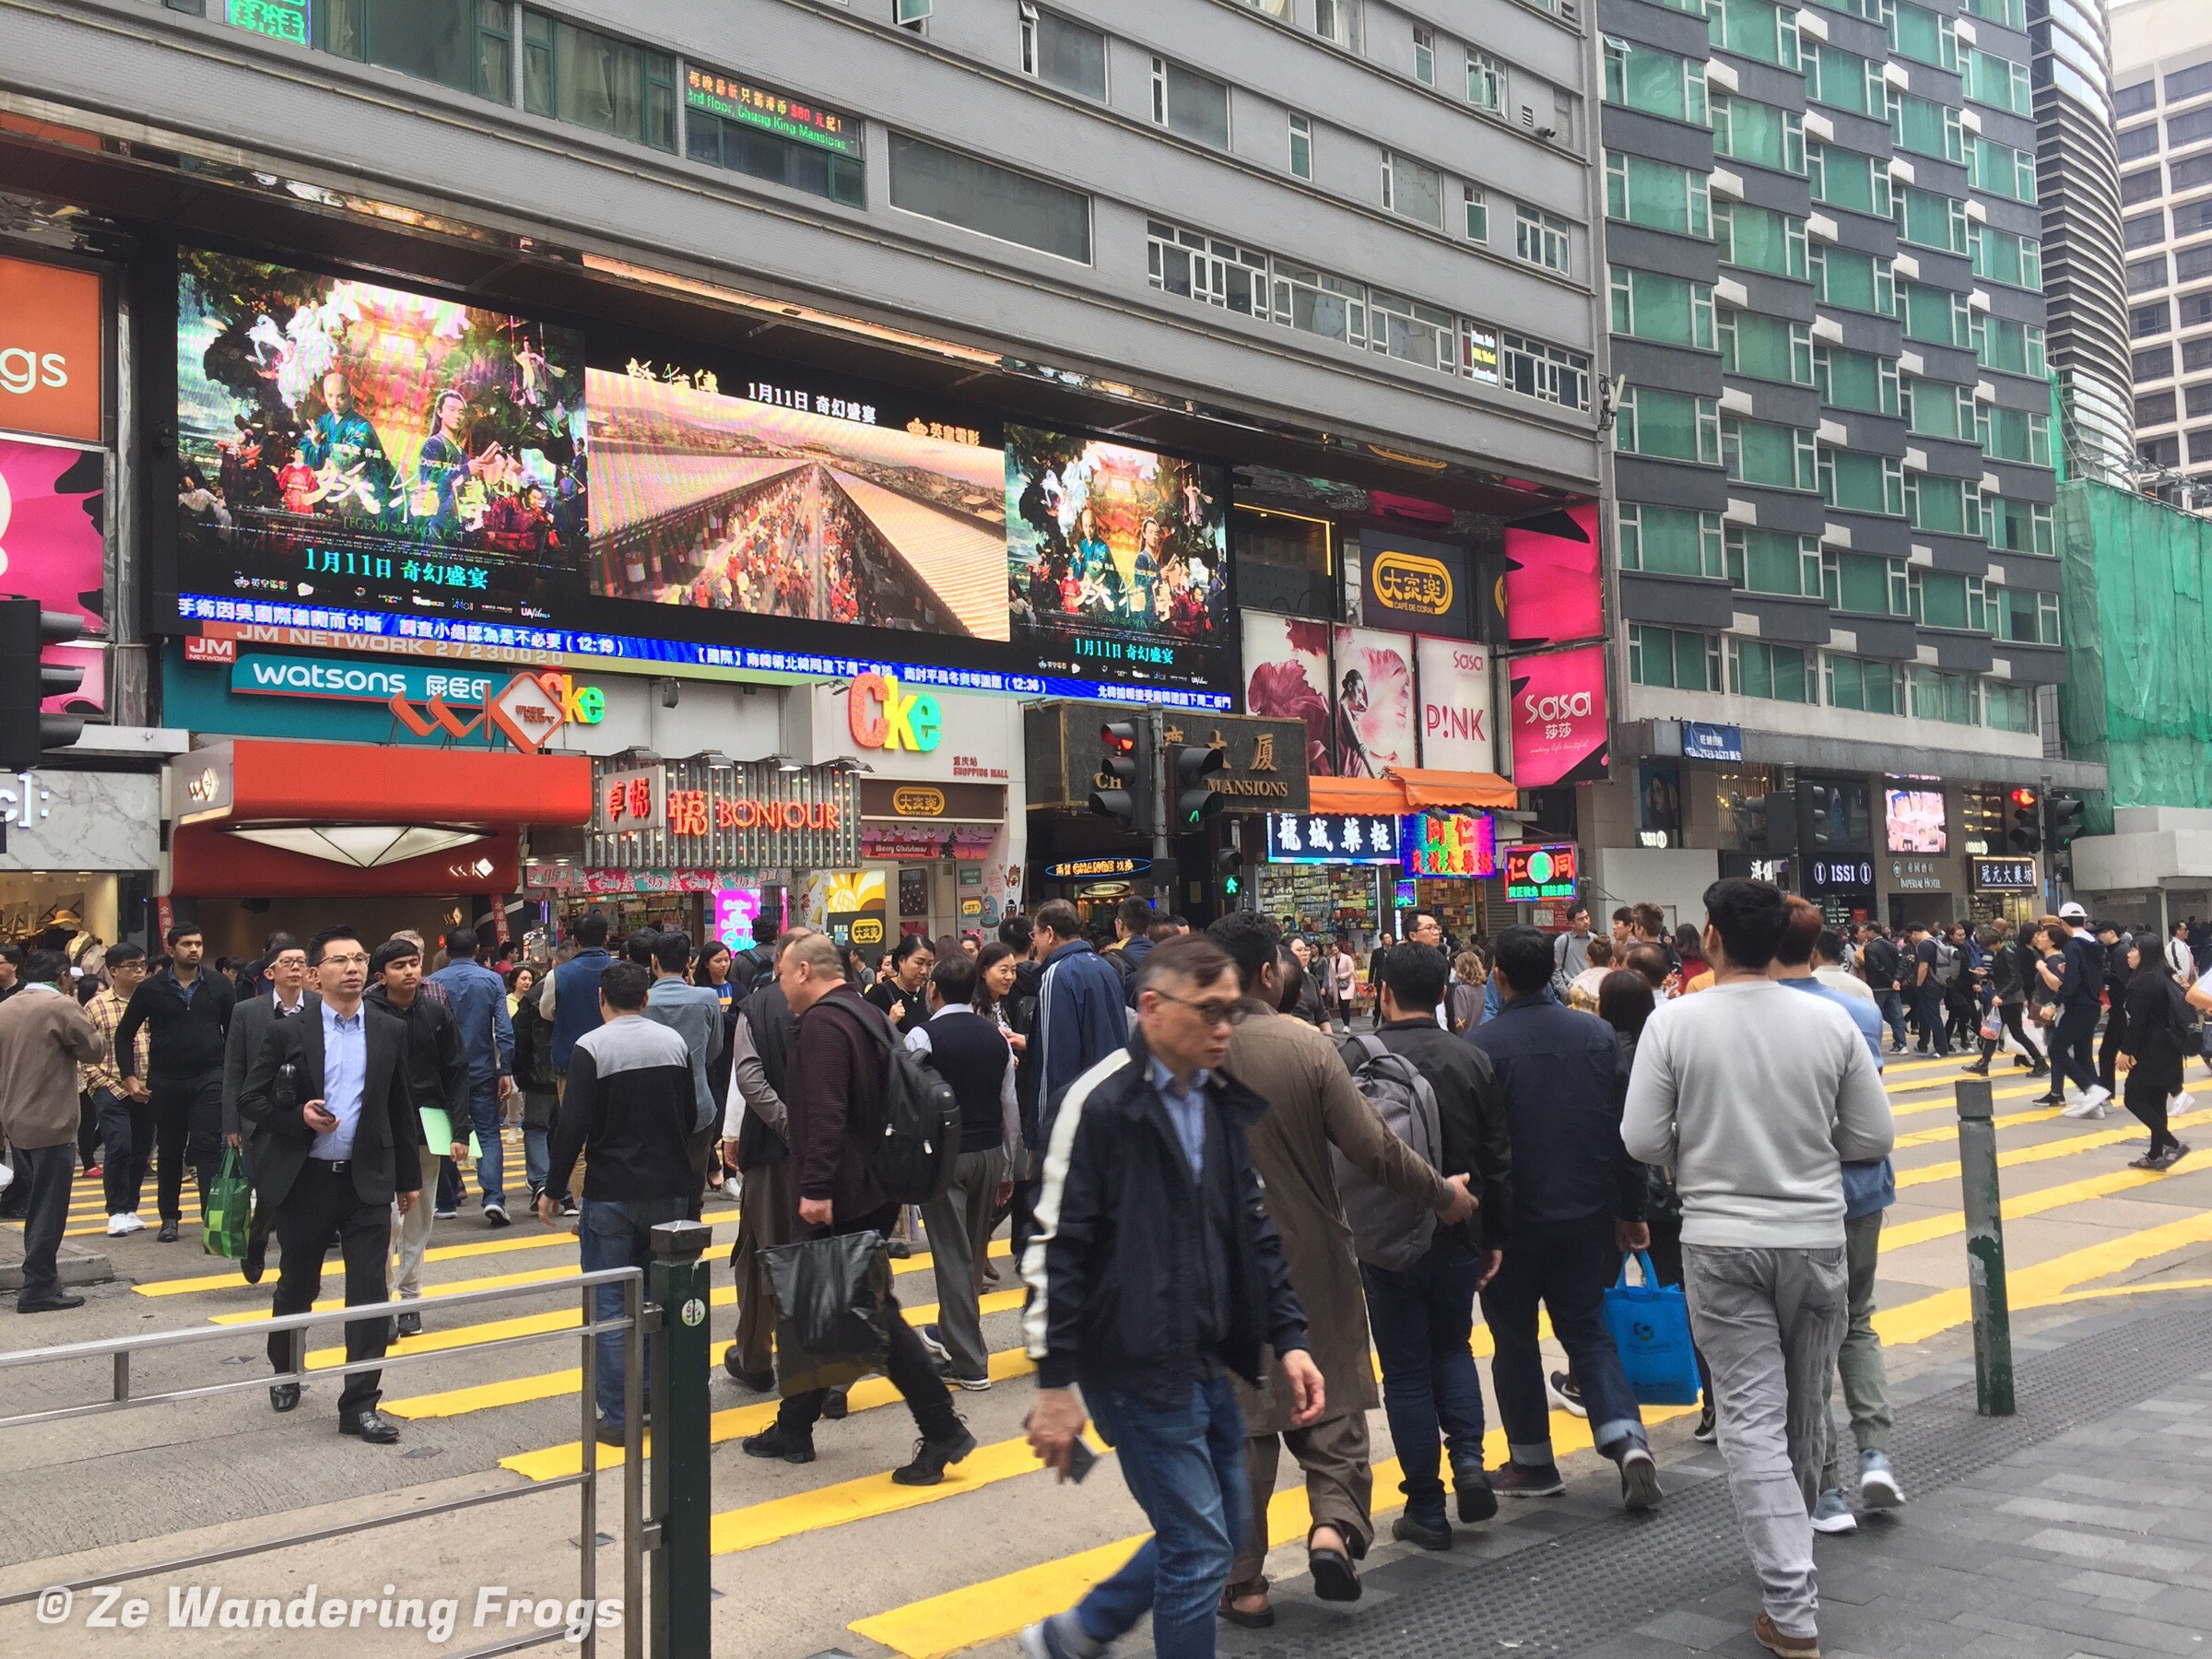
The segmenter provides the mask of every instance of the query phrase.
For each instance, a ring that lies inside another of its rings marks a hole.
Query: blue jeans
[[[543,1192],[549,1171],[549,1130],[526,1124],[523,1128],[527,1182],[533,1192]]]
[[[1382,1363],[1385,1411],[1401,1466],[1408,1515],[1428,1525],[1442,1524],[1444,1487],[1440,1476],[1440,1432],[1457,1478],[1463,1470],[1478,1477],[1483,1469],[1484,1412],[1478,1376],[1470,1346],[1474,1301],[1482,1263],[1455,1240],[1440,1239],[1421,1260],[1402,1272],[1362,1265],[1373,1341]]]
[[[1877,1008],[1889,1030],[1894,1046],[1900,1051],[1908,1046],[1908,1030],[1901,994],[1895,987],[1877,994]]]
[[[1583,1393],[1594,1442],[1601,1452],[1618,1458],[1630,1443],[1648,1444],[1634,1396],[1602,1315],[1603,1292],[1616,1281],[1621,1264],[1611,1217],[1571,1224],[1518,1228],[1500,1272],[1481,1295],[1482,1309],[1494,1339],[1493,1382],[1512,1462],[1539,1467],[1552,1462],[1548,1401],[1537,1331],[1538,1304],[1548,1313],[1554,1334],[1567,1352],[1572,1375]]]
[[[501,1114],[496,1076],[480,1079],[471,1077],[469,1103],[470,1113],[478,1144],[478,1175],[485,1205],[504,1206],[503,1148],[500,1136]]]
[[[688,1195],[677,1194],[650,1199],[609,1200],[585,1199],[581,1207],[579,1241],[582,1269],[587,1273],[629,1266],[647,1267],[652,1260],[651,1228],[660,1223],[684,1219],[688,1212]],[[594,1338],[596,1348],[596,1401],[602,1423],[618,1430],[625,1425],[625,1333],[618,1330],[599,1332]],[[623,1287],[610,1284],[594,1291],[594,1324],[620,1318],[623,1312]],[[651,1375],[649,1337],[641,1395]],[[639,1306],[642,1311],[645,1289],[641,1288]]]
[[[1245,1461],[1245,1425],[1228,1378],[1191,1385],[1188,1404],[1164,1408],[1113,1391],[1084,1386],[1084,1400],[1101,1434],[1118,1452],[1124,1478],[1156,1530],[1126,1564],[1085,1596],[1075,1611],[1082,1630],[1096,1641],[1112,1641],[1151,1613],[1153,1649],[1159,1659],[1213,1659],[1218,1601],[1252,1519]]]
[[[1946,1029],[1947,1015],[1944,1001],[1944,988],[1937,981],[1930,980],[1915,988],[1915,1011],[1919,1030],[1917,1047],[1939,1054],[1948,1053],[1949,1048]]]

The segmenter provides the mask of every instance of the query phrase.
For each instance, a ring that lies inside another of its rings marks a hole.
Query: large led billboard
[[[1006,424],[990,411],[891,386],[614,328],[558,326],[384,284],[187,251],[179,259],[177,401],[175,605],[179,619],[253,641],[299,628],[389,641],[385,648],[612,665],[848,677],[880,667],[917,684],[1228,710],[1237,690],[1239,649],[1227,547],[1228,477],[1224,467],[1093,437]]]

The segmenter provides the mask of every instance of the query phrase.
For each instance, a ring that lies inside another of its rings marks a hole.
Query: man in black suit
[[[272,1208],[282,1253],[273,1316],[309,1312],[320,1292],[324,1253],[335,1239],[343,1250],[347,1308],[385,1304],[390,1210],[395,1203],[403,1215],[420,1200],[419,1128],[405,1065],[406,1028],[382,1009],[363,1004],[370,954],[353,928],[332,928],[311,938],[306,955],[321,1000],[313,1015],[280,1021],[270,1030],[248,1074],[240,1102],[263,1195]],[[398,1426],[377,1411],[379,1371],[348,1374],[338,1402],[341,1431],[381,1445],[398,1440]],[[382,1314],[346,1324],[347,1362],[379,1359],[385,1351],[389,1320]],[[281,1376],[291,1373],[291,1333],[275,1333],[268,1338],[271,1364]],[[271,1403],[281,1413],[297,1407],[302,1387],[297,1378],[271,1386]]]
[[[227,1144],[243,1151],[246,1176],[255,1190],[246,1247],[240,1267],[247,1284],[259,1284],[265,1272],[266,1244],[273,1223],[273,1210],[260,1193],[253,1155],[240,1114],[240,1103],[249,1065],[261,1050],[273,1025],[313,1008],[318,1000],[305,989],[309,972],[305,948],[288,933],[271,934],[266,969],[271,989],[241,999],[234,1007],[226,1038],[222,1093],[223,1128]]]

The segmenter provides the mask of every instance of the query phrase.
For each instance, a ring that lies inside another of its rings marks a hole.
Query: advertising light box
[[[1579,875],[1578,850],[1573,843],[1508,846],[1503,853],[1507,900],[1517,903],[1571,899],[1576,895]]]
[[[382,641],[385,650],[852,678],[873,670],[908,684],[1227,711],[1233,703],[1240,648],[1227,545],[1227,468],[1103,440],[1006,424],[991,412],[889,386],[615,330],[565,328],[407,288],[187,251],[179,261],[176,569],[161,587],[179,621],[252,644],[300,644],[286,629]]]

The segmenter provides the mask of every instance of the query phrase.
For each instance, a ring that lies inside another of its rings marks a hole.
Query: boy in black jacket
[[[229,979],[203,970],[205,941],[198,927],[181,923],[168,930],[169,964],[139,984],[118,1026],[113,1045],[117,1067],[127,1092],[152,1106],[159,1158],[158,1195],[161,1222],[158,1241],[175,1241],[181,1222],[182,1171],[188,1161],[194,1171],[204,1211],[208,1188],[217,1174],[222,1149],[222,1098],[226,1039],[236,994]],[[142,1026],[151,1033],[147,1078],[136,1078],[136,1037]]]

